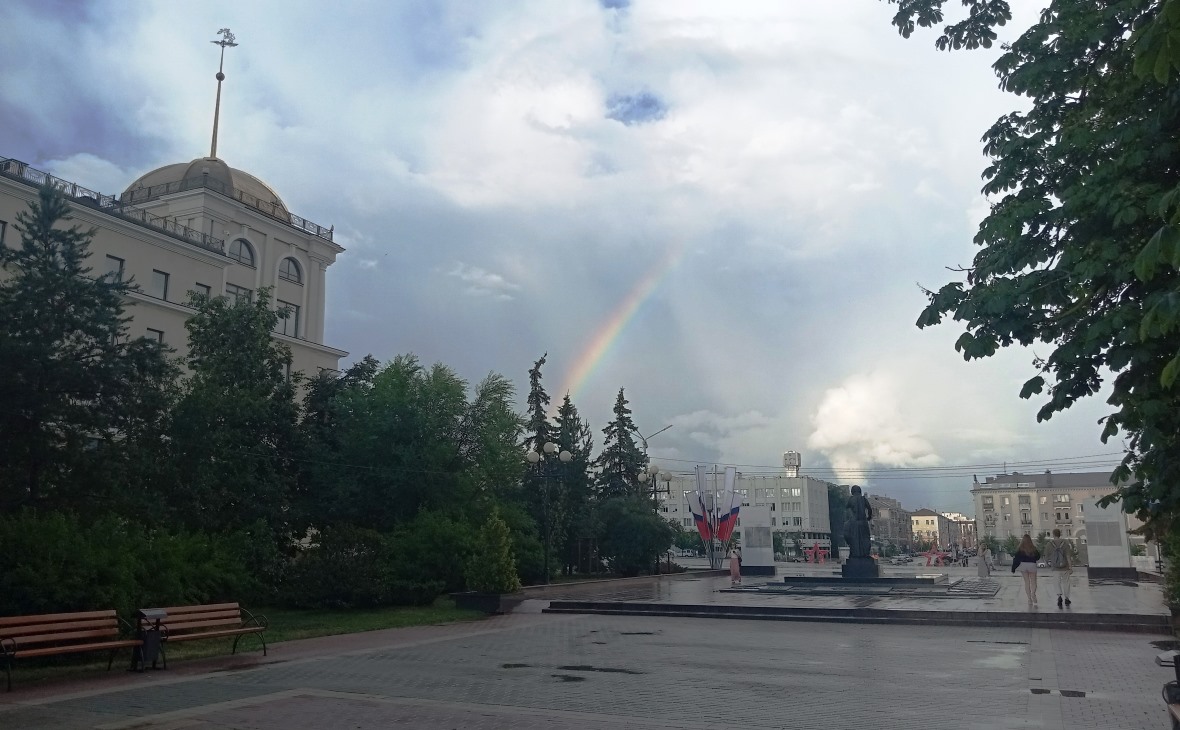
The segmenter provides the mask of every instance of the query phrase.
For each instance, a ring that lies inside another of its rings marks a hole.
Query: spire
[[[210,41],[212,43],[221,46],[221,55],[219,65],[219,70],[216,75],[217,83],[217,90],[210,157],[216,159],[220,100],[221,94],[221,86],[225,76],[223,71],[225,47],[236,47],[235,37],[228,28],[219,29],[218,34],[222,36],[221,40]]]

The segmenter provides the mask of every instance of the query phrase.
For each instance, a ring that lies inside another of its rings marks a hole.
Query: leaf
[[[1178,375],[1180,375],[1180,353],[1170,360],[1161,373],[1160,380],[1161,385],[1166,389],[1170,389],[1175,382]]]
[[[1040,394],[1043,390],[1045,382],[1044,378],[1038,375],[1028,380],[1023,386],[1020,392],[1020,398],[1027,399],[1036,394]]]

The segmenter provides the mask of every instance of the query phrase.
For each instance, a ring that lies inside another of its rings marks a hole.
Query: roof
[[[223,193],[233,196],[233,191],[241,191],[255,198],[265,205],[281,209],[280,215],[287,212],[287,208],[281,199],[271,187],[257,177],[238,169],[229,167],[222,159],[214,157],[195,158],[192,162],[166,165],[146,173],[133,182],[124,193],[124,197],[134,191],[188,181],[205,180],[205,187],[221,188]]]
[[[942,514],[927,508],[921,508],[911,512],[911,516],[932,516],[943,517],[945,520],[945,515]]]
[[[986,482],[973,484],[974,489],[984,488],[997,489],[1017,489],[1016,484],[1032,484],[1039,489],[1060,488],[1064,489],[1077,488],[1111,488],[1110,472],[1055,473],[1047,471],[1042,473],[1026,474],[1016,472],[986,478]]]

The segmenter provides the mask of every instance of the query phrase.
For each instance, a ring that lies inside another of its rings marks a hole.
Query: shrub
[[[192,533],[151,530],[114,516],[103,516],[88,525],[72,514],[27,512],[0,519],[0,554],[20,557],[0,564],[0,614],[9,615],[63,612],[114,608],[125,614],[146,606],[237,600],[252,578],[237,549],[238,536],[214,536]]]
[[[545,582],[543,544],[535,521],[524,509],[516,505],[506,505],[499,508],[499,513],[509,530],[517,574],[523,584],[539,584]],[[559,556],[559,545],[553,544],[551,548],[549,571],[552,575],[562,562]]]
[[[510,533],[506,523],[494,510],[481,529],[477,540],[475,553],[469,560],[466,573],[468,590],[490,593],[510,593],[520,590],[521,586],[512,552]]]
[[[390,605],[427,606],[432,604],[438,596],[445,592],[445,585],[440,581],[427,581],[423,582],[395,579],[390,583],[389,596]]]
[[[608,560],[613,571],[625,576],[636,576],[642,570],[651,570],[656,557],[663,554],[672,544],[674,537],[673,530],[668,521],[655,512],[649,500],[641,498],[620,498],[606,499],[599,511],[602,534],[599,545],[601,555]]]
[[[322,531],[312,545],[301,550],[292,561],[280,598],[284,604],[298,608],[346,608],[379,606],[389,604],[393,572],[386,539],[376,531],[345,525],[337,525]]]
[[[455,520],[437,512],[422,512],[413,520],[395,531],[389,540],[389,556],[395,576],[405,582],[426,586],[442,584],[435,596],[446,591],[462,591],[465,585],[464,567],[474,550],[475,532],[467,523]]]

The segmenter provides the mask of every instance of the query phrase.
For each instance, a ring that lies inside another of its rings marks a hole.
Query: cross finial
[[[238,45],[235,41],[235,35],[227,28],[222,28],[217,33],[222,36],[220,40],[215,40],[210,42],[221,47],[219,69],[215,77],[218,82],[210,157],[215,159],[216,155],[221,89],[221,84],[225,77],[223,72],[224,60],[224,52],[227,47],[234,47]]]

